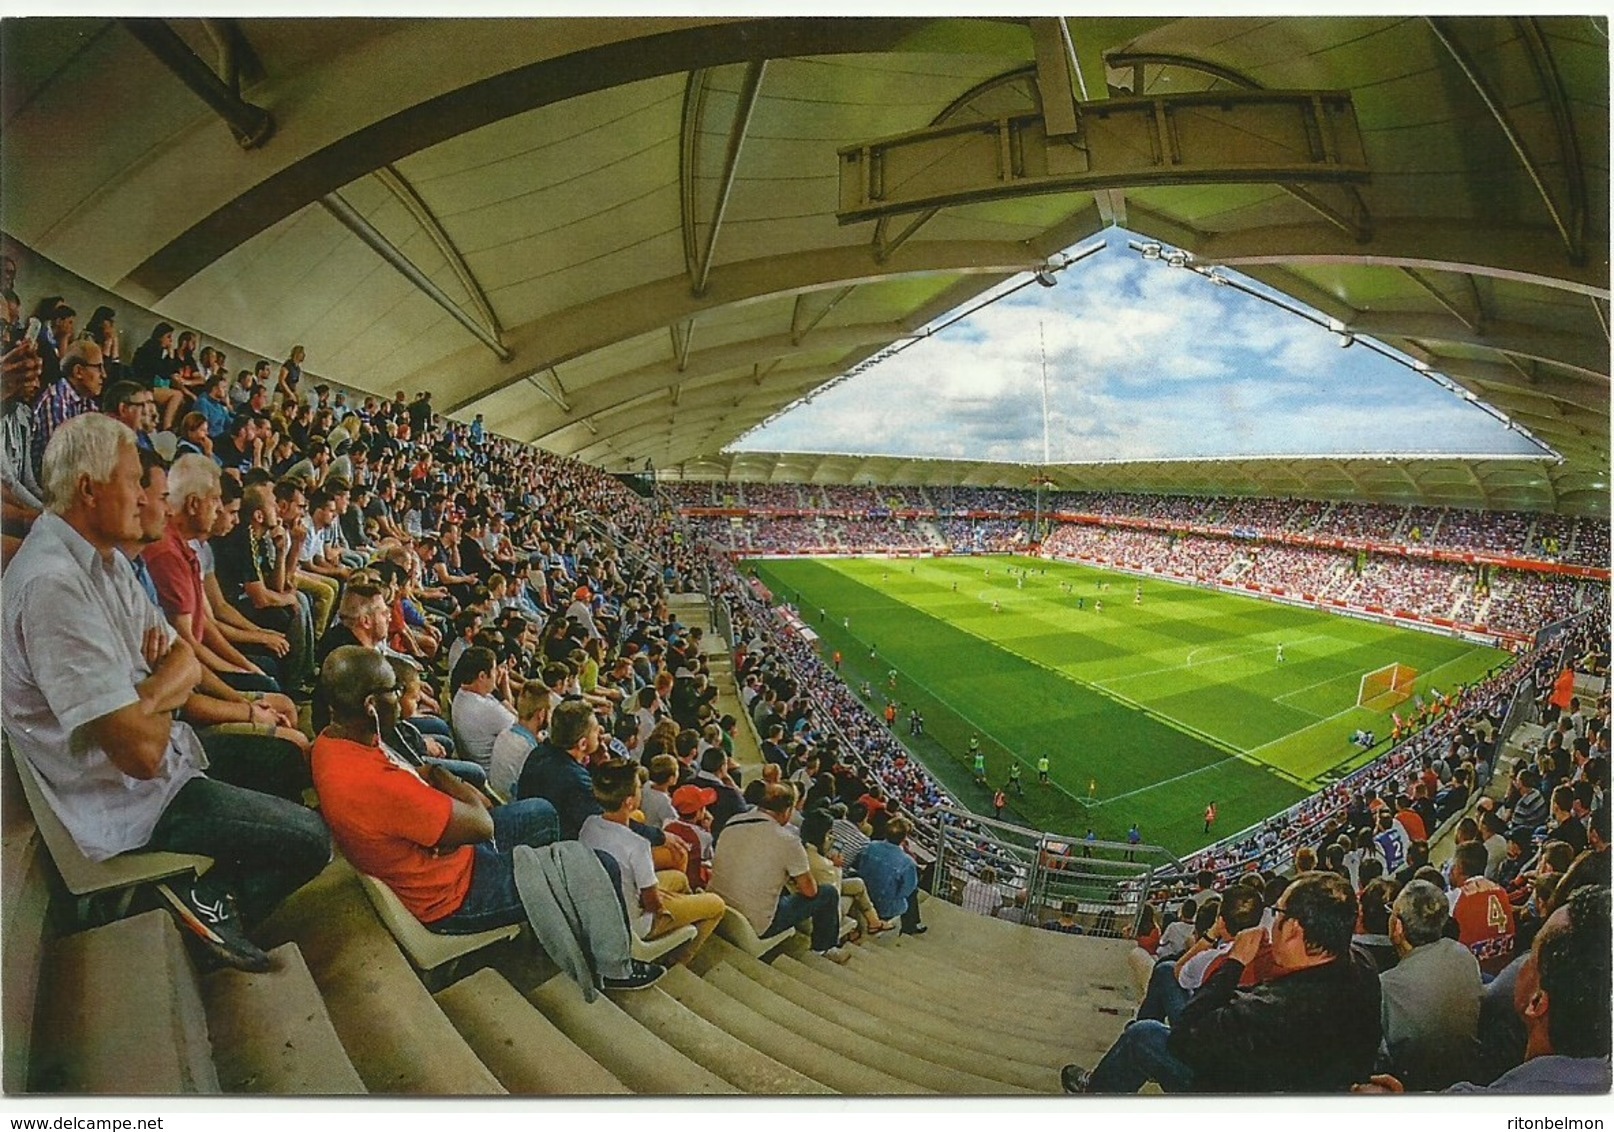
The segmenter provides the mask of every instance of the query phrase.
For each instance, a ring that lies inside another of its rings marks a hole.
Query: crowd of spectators
[[[1264,544],[1257,547],[1248,547],[1245,553],[1247,567],[1236,575],[1240,582],[1281,588],[1293,593],[1310,594],[1316,597],[1333,596],[1335,590],[1347,584],[1351,578],[1352,557],[1336,551],[1279,544]]]
[[[747,482],[740,484],[739,504],[748,508],[788,510],[795,511],[808,509],[808,488],[793,484],[768,484]]]
[[[1463,592],[1474,587],[1473,571],[1467,568],[1412,559],[1375,556],[1367,565],[1353,587],[1346,591],[1346,599],[1356,605],[1377,607],[1443,618],[1450,617],[1454,605]]]
[[[1076,514],[1118,520],[1139,520],[1166,526],[1201,526],[1225,529],[1247,537],[1278,538],[1285,535],[1404,545],[1410,548],[1519,554],[1545,561],[1607,567],[1610,525],[1606,519],[1531,513],[1289,499],[1081,491],[1046,492],[1040,503],[1043,514]],[[729,506],[787,510],[877,513],[892,510],[914,510],[922,516],[948,516],[960,511],[1029,517],[1038,511],[1037,493],[1031,488],[807,486],[732,483],[706,484],[675,481],[665,485],[673,504],[686,507]]]
[[[1406,509],[1402,507],[1379,504],[1356,504],[1347,506],[1335,505],[1318,515],[1309,526],[1296,526],[1292,529],[1309,531],[1315,534],[1354,540],[1370,539],[1388,541],[1397,537]]]
[[[905,815],[955,803],[836,672],[671,512],[599,471],[437,416],[428,394],[358,397],[305,377],[302,347],[230,375],[223,352],[159,323],[125,364],[114,312],[98,309],[78,336],[73,309],[57,296],[40,304],[41,338],[5,346],[4,433],[6,732],[79,847],[94,860],[141,848],[207,853],[215,867],[163,893],[205,961],[263,971],[270,959],[251,937],[256,924],[328,862],[332,838],[355,865],[377,873],[433,931],[474,931],[523,918],[514,847],[566,847],[578,907],[599,884],[621,897],[621,912],[592,923],[581,944],[590,988],[648,986],[660,969],[631,958],[628,939],[697,925],[690,956],[733,902],[761,934],[810,920],[815,951],[841,962],[840,897],[863,910],[863,930],[918,933],[917,866]],[[1530,1048],[1574,1060],[1607,1055],[1607,914],[1573,893],[1588,874],[1607,890],[1609,705],[1549,700],[1559,657],[1607,651],[1606,589],[1578,629],[1470,690],[1434,723],[1362,772],[1190,863],[1219,883],[1308,861],[1349,882],[1364,919],[1374,862],[1381,880],[1414,865],[1419,832],[1461,811],[1496,770],[1491,732],[1520,681],[1533,680],[1549,734],[1460,852],[1440,884],[1465,953],[1503,980],[1536,980],[1564,1018],[1571,997],[1551,962],[1600,914],[1602,1029],[1541,1047],[1529,1016]],[[759,780],[742,784],[698,632],[677,622],[669,594],[700,588],[727,607],[742,702],[765,739]],[[1241,553],[1237,541],[1068,524],[1054,538],[1137,566],[1201,576]],[[1552,620],[1583,595],[1577,583],[1513,573],[1496,579],[1490,602],[1515,597],[1521,619]],[[856,508],[925,495],[746,484],[747,506]],[[831,546],[925,545],[916,525],[869,519],[831,524]],[[930,493],[933,507],[1019,514],[1028,492],[959,488]],[[1026,537],[1021,519],[944,521],[943,536],[993,550]],[[1463,900],[1507,898],[1508,929],[1470,940]],[[803,519],[748,526],[752,549],[788,545],[825,530]],[[1451,1083],[1391,1043],[1381,1064],[1418,1089]],[[1309,944],[1320,915],[1289,887],[1269,902]],[[1198,933],[1246,965],[1239,920],[1230,911]],[[1295,503],[1228,501],[1223,520],[1294,515]],[[1403,920],[1400,959],[1427,942],[1395,893],[1377,894]],[[1169,522],[1200,511],[1202,500],[1162,496],[1144,514]],[[1496,1077],[1518,1072],[1526,1044],[1497,1045]],[[764,854],[730,846],[777,847],[776,873],[751,868]],[[1238,970],[1205,982],[1236,994]],[[1260,1084],[1258,1075],[1200,1079]]]
[[[1023,550],[1030,545],[1030,536],[1025,523],[1007,519],[968,519],[952,518],[939,520],[935,525],[947,547],[955,552],[996,553]]]
[[[1587,583],[1557,575],[1543,575],[1522,571],[1500,570],[1492,576],[1486,622],[1499,629],[1521,633],[1528,633],[1572,615],[1584,600]]]

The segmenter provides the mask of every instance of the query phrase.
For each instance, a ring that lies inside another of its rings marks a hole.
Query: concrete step
[[[848,1029],[941,1065],[1017,1088],[1045,1092],[1058,1085],[1048,1066],[1013,1059],[1004,1052],[992,1050],[965,1026],[926,1012],[919,1003],[900,1004],[866,992],[864,987],[852,982],[847,971],[825,960],[822,966],[808,964],[790,956],[782,956],[771,964],[773,971],[796,980],[825,1006],[834,1008],[825,1014],[841,1021]]]
[[[825,1047],[801,1035],[794,1027],[779,1024],[684,968],[674,967],[658,985],[688,1009],[753,1048],[840,1093],[851,1095],[906,1095],[916,1091],[914,1084],[846,1058],[837,1048]]]
[[[0,1089],[14,1095],[27,1091],[36,1009],[50,934],[49,912],[54,876],[46,846],[25,807],[17,807],[22,811],[13,823],[9,814],[6,831],[0,842],[0,920],[0,985],[5,988],[0,1000],[4,1053]]]
[[[441,1012],[372,908],[350,866],[340,858],[287,900],[264,926],[265,940],[296,941],[322,995],[334,1026],[365,1086],[374,1094],[443,1095],[502,1094],[505,1090]]]
[[[706,972],[704,979],[709,985],[784,1029],[797,1034],[825,1049],[834,1051],[849,1064],[877,1070],[901,1081],[901,1094],[922,1094],[952,1092],[946,1073],[939,1067],[901,1053],[894,1053],[812,1013],[801,1009],[795,1002],[757,983],[728,963],[719,963]]]
[[[202,981],[215,1067],[225,1092],[283,1096],[360,1094],[367,1092],[336,1033],[318,989],[296,945],[287,943],[271,951],[272,970],[259,975],[225,969],[212,973]]]
[[[939,953],[956,949],[973,960],[982,954],[990,954],[1001,968],[1033,976],[1019,981],[1023,987],[1045,981],[1057,986],[1066,984],[1074,972],[1107,976],[1100,980],[1120,986],[1126,982],[1125,958],[1134,945],[1128,940],[1091,936],[1076,936],[1038,929],[972,913],[943,900],[926,897],[923,903],[924,916],[935,930],[916,942],[932,944]]]
[[[719,1028],[656,986],[648,991],[613,995],[613,1001],[643,1027],[698,1064],[707,1067],[744,1093],[764,1096],[783,1095],[827,1094],[834,1091]]]
[[[1111,983],[1108,977],[1077,966],[1055,977],[1024,975],[990,950],[960,951],[925,945],[940,927],[916,941],[905,937],[895,943],[862,950],[895,959],[898,974],[939,991],[1017,1017],[1023,1025],[1034,1021],[1055,1024],[1092,1005],[1094,993],[1113,993],[1130,1008],[1137,1003],[1129,980]],[[1015,979],[1003,979],[997,972],[1015,971]]]
[[[1087,1018],[1084,1029],[1105,1032],[1106,1044],[1133,1014],[1138,996],[1127,989],[1120,992],[1097,990],[1092,994],[1072,996],[1050,1014],[1028,1011],[1022,998],[1000,992],[1017,989],[1008,971],[993,985],[962,976],[957,968],[929,960],[920,960],[911,952],[894,953],[885,949],[864,946],[848,967],[866,971],[891,988],[891,994],[944,1005],[971,1018],[975,1026],[996,1036],[1025,1038],[1063,1048],[1073,1019]]]
[[[1075,1014],[1103,1005],[1131,1012],[1137,1001],[1123,957],[1118,968],[1113,964],[1073,964],[1066,970],[1051,975],[1018,967],[1011,959],[992,949],[925,947],[941,928],[935,928],[920,940],[904,938],[891,945],[877,948],[879,954],[896,956],[910,979],[943,993],[1011,1014],[1027,1022],[1058,1024]],[[1030,934],[1038,929],[1020,928]]]
[[[968,1048],[978,1048],[1022,1064],[1055,1068],[1067,1062],[1065,1045],[1026,1033],[1023,1019],[997,1017],[995,1011],[895,981],[867,947],[857,948],[851,963],[838,967],[811,953],[790,957],[811,971],[820,973],[832,980],[815,982],[822,991],[850,1004],[868,1003],[871,1012],[901,1011],[907,1026]]]
[[[486,967],[433,996],[440,1007],[477,1055],[510,1093],[517,1095],[601,1095],[630,1093],[630,1089],[560,1031],[499,973]]]
[[[827,1047],[841,1050],[847,1056],[938,1092],[973,1095],[992,1095],[1027,1091],[913,1054],[881,1039],[871,1038],[853,1028],[852,1010],[842,1009],[838,1002],[824,1002],[821,996],[802,983],[730,947],[721,954],[725,962],[708,970],[706,979]],[[746,997],[746,989],[739,980],[754,983],[760,993],[755,1001]]]
[[[156,910],[57,940],[47,952],[33,1055],[31,1091],[54,1093],[161,1095],[220,1092],[197,975],[187,956],[180,930],[166,913]]]
[[[526,996],[568,1037],[633,1091],[644,1095],[735,1094],[739,1090],[641,1026],[609,998],[601,996],[591,1003],[584,1001],[583,991],[566,975],[557,975]]]

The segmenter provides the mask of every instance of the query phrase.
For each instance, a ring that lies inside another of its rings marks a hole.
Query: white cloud
[[[1141,261],[1125,249],[1125,234],[1110,233],[1108,249],[1064,273],[1057,288],[1027,287],[837,386],[746,437],[736,446],[747,450],[842,452],[1035,462],[1043,460],[1042,357],[1047,352],[1050,454],[1053,462],[1195,456],[1385,452],[1535,452],[1534,448],[1486,414],[1401,367],[1360,348],[1344,351],[1327,330],[1189,272]]]

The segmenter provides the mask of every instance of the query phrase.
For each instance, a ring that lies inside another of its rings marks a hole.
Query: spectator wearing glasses
[[[120,381],[108,387],[103,399],[103,410],[135,432],[137,445],[143,450],[153,450],[152,434],[157,422],[157,407],[152,391],[132,381]]]
[[[1153,1079],[1167,1092],[1341,1092],[1370,1076],[1381,1037],[1379,982],[1371,962],[1352,953],[1349,946],[1359,907],[1347,880],[1337,874],[1313,871],[1299,874],[1279,899],[1269,933],[1275,977],[1244,990],[1239,985],[1247,966],[1257,958],[1267,931],[1259,926],[1240,930],[1224,961],[1183,1008],[1174,1028],[1157,1021],[1132,1022],[1093,1070],[1067,1064],[1060,1076],[1065,1091],[1075,1093],[1133,1093]]]
[[[43,484],[42,464],[43,453],[55,431],[68,421],[80,415],[98,412],[104,381],[104,372],[100,348],[93,343],[81,341],[68,346],[60,356],[60,377],[53,382],[48,382],[34,412],[34,448],[35,472]]]

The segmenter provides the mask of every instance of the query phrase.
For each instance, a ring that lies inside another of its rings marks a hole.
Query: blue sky
[[[855,453],[1042,463],[1043,441],[1039,327],[1047,347],[1051,462],[1154,458],[1383,453],[1534,455],[1540,450],[1484,411],[1425,378],[1358,345],[1344,350],[1327,330],[1195,273],[1144,260],[1126,246],[1130,233],[1112,228],[1101,235],[1108,247],[1059,274],[1056,288],[1029,286],[804,403],[733,444],[736,450]]]

